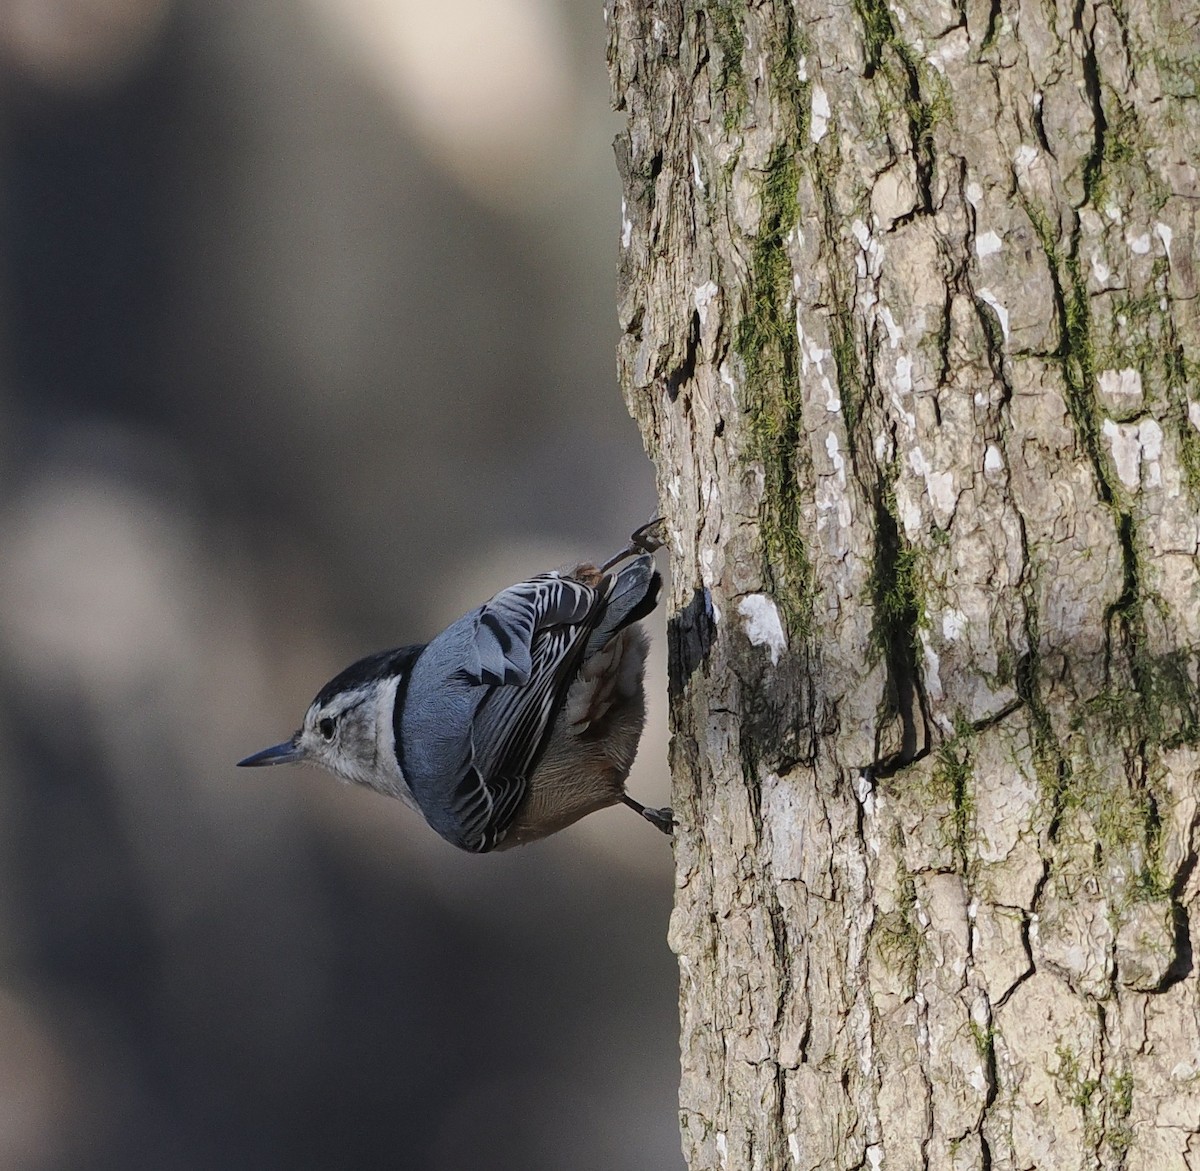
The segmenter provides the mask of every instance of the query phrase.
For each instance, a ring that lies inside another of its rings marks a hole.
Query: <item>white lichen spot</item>
[[[952,473],[948,471],[942,472],[929,471],[926,476],[926,488],[936,516],[946,520],[952,516],[957,505],[958,494],[955,489]]]
[[[846,490],[847,481],[844,458],[840,452],[837,434],[831,431],[827,434],[825,447],[833,469],[833,476],[821,475],[816,490],[816,503],[818,511],[817,528],[820,533],[829,527],[829,519],[831,515],[843,532],[849,528],[852,518],[849,497]],[[837,551],[843,554],[848,551],[844,541],[839,541]]]
[[[1099,285],[1105,285],[1111,275],[1111,271],[1104,260],[1099,253],[1093,253],[1091,260],[1091,266],[1093,275]]]
[[[632,235],[633,225],[627,214],[627,201],[622,197],[621,208],[621,221],[622,225],[621,240],[621,244],[622,248],[626,249],[630,246]]]
[[[982,1067],[977,1067],[968,1074],[968,1082],[973,1090],[978,1094],[982,1095],[986,1091],[987,1084]]]
[[[1115,467],[1119,478],[1126,486],[1136,488],[1140,481],[1140,445],[1137,440],[1137,426],[1123,426],[1110,419],[1105,419],[1102,428],[1104,436],[1109,440]]]
[[[882,1144],[874,1143],[868,1146],[865,1151],[866,1159],[869,1167],[869,1171],[879,1171],[883,1165],[884,1155]]]
[[[707,588],[711,588],[717,579],[715,566],[716,552],[711,546],[702,549],[700,557],[701,581]]]
[[[727,1138],[725,1132],[718,1132],[716,1136],[716,1145],[721,1167],[728,1168],[728,1151]]]
[[[977,208],[983,198],[983,190],[979,183],[972,181],[967,184],[965,193],[968,201],[972,206]]]
[[[1107,405],[1118,410],[1132,410],[1141,406],[1143,399],[1143,388],[1140,374],[1136,369],[1127,367],[1120,370],[1110,369],[1103,370],[1098,377],[1098,384],[1101,395],[1107,400]]]
[[[856,259],[856,271],[859,278],[864,279],[869,276],[875,278],[879,276],[883,268],[884,250],[878,239],[874,237],[866,224],[860,219],[855,219],[850,226],[852,234],[858,242],[862,251]],[[861,293],[861,310],[866,313],[874,306],[878,298],[874,288],[868,288]]]
[[[809,362],[815,366],[818,372],[823,372],[824,361],[830,356],[830,351],[819,346],[814,339],[806,335],[801,335],[802,348],[801,357],[803,370],[807,372]],[[798,332],[800,332],[799,321],[798,317]]]
[[[822,86],[818,84],[813,86],[811,101],[810,140],[814,143],[819,143],[827,131],[831,110],[827,94]]]
[[[787,648],[787,640],[777,607],[771,598],[763,594],[753,594],[742,599],[737,609],[743,619],[746,636],[753,646],[767,646],[773,666],[777,664],[780,656]]]
[[[844,472],[845,462],[840,453],[837,435],[832,431],[827,434],[825,447],[835,473],[844,484],[845,476]]]
[[[1123,216],[1121,210],[1117,205],[1110,203],[1105,206],[1104,211],[1105,216],[1113,223],[1120,224],[1123,220]]]
[[[1001,326],[1003,337],[1006,345],[1009,339],[1009,317],[1007,309],[1000,303],[990,289],[981,289],[978,293],[979,298],[991,307],[996,314]]]
[[[801,55],[798,60],[797,69],[797,77],[799,81],[804,82],[808,80],[807,67],[807,61],[805,56]]]
[[[1126,241],[1131,252],[1137,255],[1144,255],[1150,252],[1151,244],[1151,239],[1149,233],[1136,234],[1131,231],[1126,234]]]
[[[667,490],[669,495],[673,501],[678,502],[680,498],[681,484],[681,476],[675,475],[667,482]]]
[[[885,305],[880,309],[880,315],[888,334],[889,347],[895,349],[904,336],[904,331],[895,321],[892,313],[889,307]]]
[[[999,235],[993,231],[988,231],[976,237],[975,244],[975,250],[978,257],[982,258],[999,252],[1002,247],[1002,241]]]
[[[919,501],[909,489],[909,482],[902,480],[896,485],[896,496],[897,508],[906,538],[913,540],[923,529],[923,519]]]
[[[1038,148],[1030,144],[1023,144],[1018,147],[1013,156],[1013,165],[1017,171],[1027,171],[1037,158],[1039,153]]]
[[[1150,488],[1157,488],[1162,486],[1161,462],[1163,447],[1163,433],[1160,425],[1154,418],[1146,418],[1139,424],[1138,431],[1143,466],[1142,479],[1143,486]]]
[[[912,370],[912,358],[907,355],[899,355],[895,364],[896,385],[899,392],[903,394],[912,392],[913,387],[911,374]]]
[[[985,473],[995,472],[1003,470],[1004,464],[1003,456],[997,444],[989,443],[985,449],[984,466]]]
[[[923,679],[925,690],[929,698],[936,702],[943,700],[944,694],[940,678],[940,662],[939,657],[932,646],[927,631],[921,629],[920,634],[923,656]]]
[[[958,28],[950,31],[938,39],[938,48],[926,57],[927,62],[941,74],[946,74],[945,64],[955,62],[966,56],[970,46],[966,28]]]
[[[799,1167],[801,1160],[801,1156],[797,1133],[790,1131],[787,1137],[789,1154],[793,1163]]]
[[[736,385],[733,377],[727,362],[722,362],[718,368],[718,372],[721,383],[727,388],[731,397],[736,401]]]
[[[948,609],[943,613],[942,620],[943,637],[949,642],[955,641],[962,636],[968,624],[967,616],[961,611],[956,609]]]
[[[840,398],[834,388],[832,381],[826,376],[822,376],[821,383],[826,395],[826,408],[829,413],[836,413],[840,412],[842,404]]]
[[[710,280],[695,288],[693,294],[694,303],[700,322],[702,330],[707,324],[709,306],[717,296],[719,291],[717,284]]]
[[[1188,406],[1188,419],[1193,428],[1200,432],[1200,402],[1196,401],[1189,401]]]
[[[1156,222],[1154,229],[1155,233],[1162,243],[1166,257],[1170,259],[1173,232],[1169,225],[1161,222]]]

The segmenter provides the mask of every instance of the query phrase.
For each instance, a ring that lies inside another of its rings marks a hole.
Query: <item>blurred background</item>
[[[614,552],[654,510],[652,474],[616,389],[614,279],[620,201],[598,0],[0,0],[0,1166],[11,1171],[387,1168],[585,1171],[678,1168],[676,970],[664,940],[672,893],[670,846],[624,808],[599,814],[545,844],[482,859],[456,853],[402,807],[303,768],[238,772],[232,762],[291,733],[317,687],[356,656],[425,637],[516,578]],[[649,727],[629,788],[653,805],[667,802],[661,611]]]

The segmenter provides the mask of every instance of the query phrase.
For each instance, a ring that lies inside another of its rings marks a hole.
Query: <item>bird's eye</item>
[[[318,723],[317,727],[321,735],[325,741],[332,741],[335,729],[335,723],[333,719],[327,716],[322,718]]]

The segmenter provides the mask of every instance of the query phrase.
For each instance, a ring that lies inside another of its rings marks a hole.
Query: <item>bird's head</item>
[[[242,768],[301,762],[317,764],[344,780],[360,784],[394,795],[402,795],[397,789],[404,787],[394,748],[393,713],[397,687],[420,647],[408,647],[373,655],[356,662],[323,687],[305,713],[303,723],[290,739],[254,754],[238,762]]]
[[[306,711],[302,725],[289,739],[252,755],[239,762],[239,766],[250,767],[302,762],[317,764],[345,780],[369,785],[378,769],[378,720],[381,684],[372,684],[315,700]]]

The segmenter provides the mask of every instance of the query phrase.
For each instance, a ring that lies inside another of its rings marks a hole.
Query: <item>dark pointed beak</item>
[[[262,750],[238,762],[238,767],[254,767],[298,762],[307,759],[307,754],[299,743],[300,733],[296,733],[291,739],[280,744]]]

